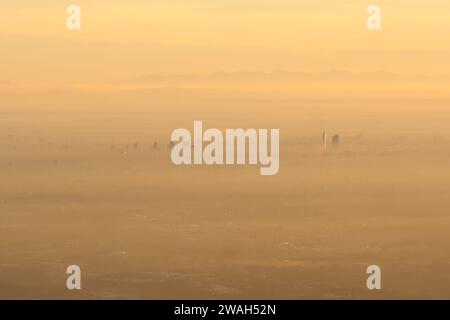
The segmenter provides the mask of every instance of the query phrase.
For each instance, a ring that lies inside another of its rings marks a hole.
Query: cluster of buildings
[[[337,134],[335,134],[331,136],[331,145],[334,146],[338,146],[340,142],[340,136]],[[328,146],[328,137],[326,132],[324,132],[322,137],[323,145],[323,150],[326,151]]]

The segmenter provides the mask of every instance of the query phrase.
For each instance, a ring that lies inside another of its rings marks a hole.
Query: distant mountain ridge
[[[315,82],[338,81],[416,81],[450,81],[450,75],[433,76],[425,75],[403,75],[396,73],[387,71],[365,72],[356,73],[347,71],[333,70],[334,71],[312,73],[304,72],[299,72],[277,71],[271,72],[249,71],[227,72],[217,72],[204,75],[183,74],[179,75],[166,75],[158,74],[144,75],[131,78],[116,82],[116,83],[143,84],[150,84],[173,85],[195,83],[216,83],[239,82],[253,82],[257,83],[272,82],[302,82],[311,81]]]

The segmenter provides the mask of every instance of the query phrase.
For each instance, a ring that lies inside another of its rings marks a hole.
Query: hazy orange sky
[[[378,1],[382,11],[382,31],[370,31],[366,29],[367,8],[373,1],[349,0],[344,1],[328,0],[305,1],[297,0],[163,0],[104,0],[92,1],[80,0],[71,2],[43,0],[7,1],[2,3],[2,16],[0,20],[1,60],[0,83],[94,84],[152,74],[205,74],[221,71],[253,70],[270,72],[275,70],[317,72],[340,70],[355,72],[384,70],[404,74],[450,74],[450,4],[448,0],[400,0]],[[82,11],[82,28],[79,32],[66,30],[67,6],[72,3],[79,5]]]

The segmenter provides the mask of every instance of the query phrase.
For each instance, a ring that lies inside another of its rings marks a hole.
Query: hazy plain
[[[224,106],[195,104],[170,110],[158,106],[128,112],[80,112],[73,108],[60,112],[3,112],[0,119],[0,298],[127,299],[133,298],[234,299],[248,298],[289,299],[316,298],[322,299],[357,298],[450,298],[450,169],[450,113],[447,100],[296,100],[268,101],[235,101]],[[171,163],[168,145],[171,131],[176,128],[192,128],[193,120],[203,120],[205,127],[228,128],[279,128],[281,133],[280,173],[275,176],[260,176],[256,166],[176,166]],[[66,266],[78,264],[82,271],[82,291],[70,291],[65,288]],[[369,291],[366,287],[366,266],[377,263],[382,269],[382,291]],[[341,145],[324,153],[320,145],[323,131],[341,134]],[[152,148],[156,140],[160,147]]]

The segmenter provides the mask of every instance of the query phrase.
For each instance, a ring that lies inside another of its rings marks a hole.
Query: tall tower
[[[323,151],[325,152],[327,149],[327,133],[325,132],[323,132]]]
[[[332,136],[332,144],[333,146],[337,146],[339,145],[340,137],[338,134],[336,134]]]

